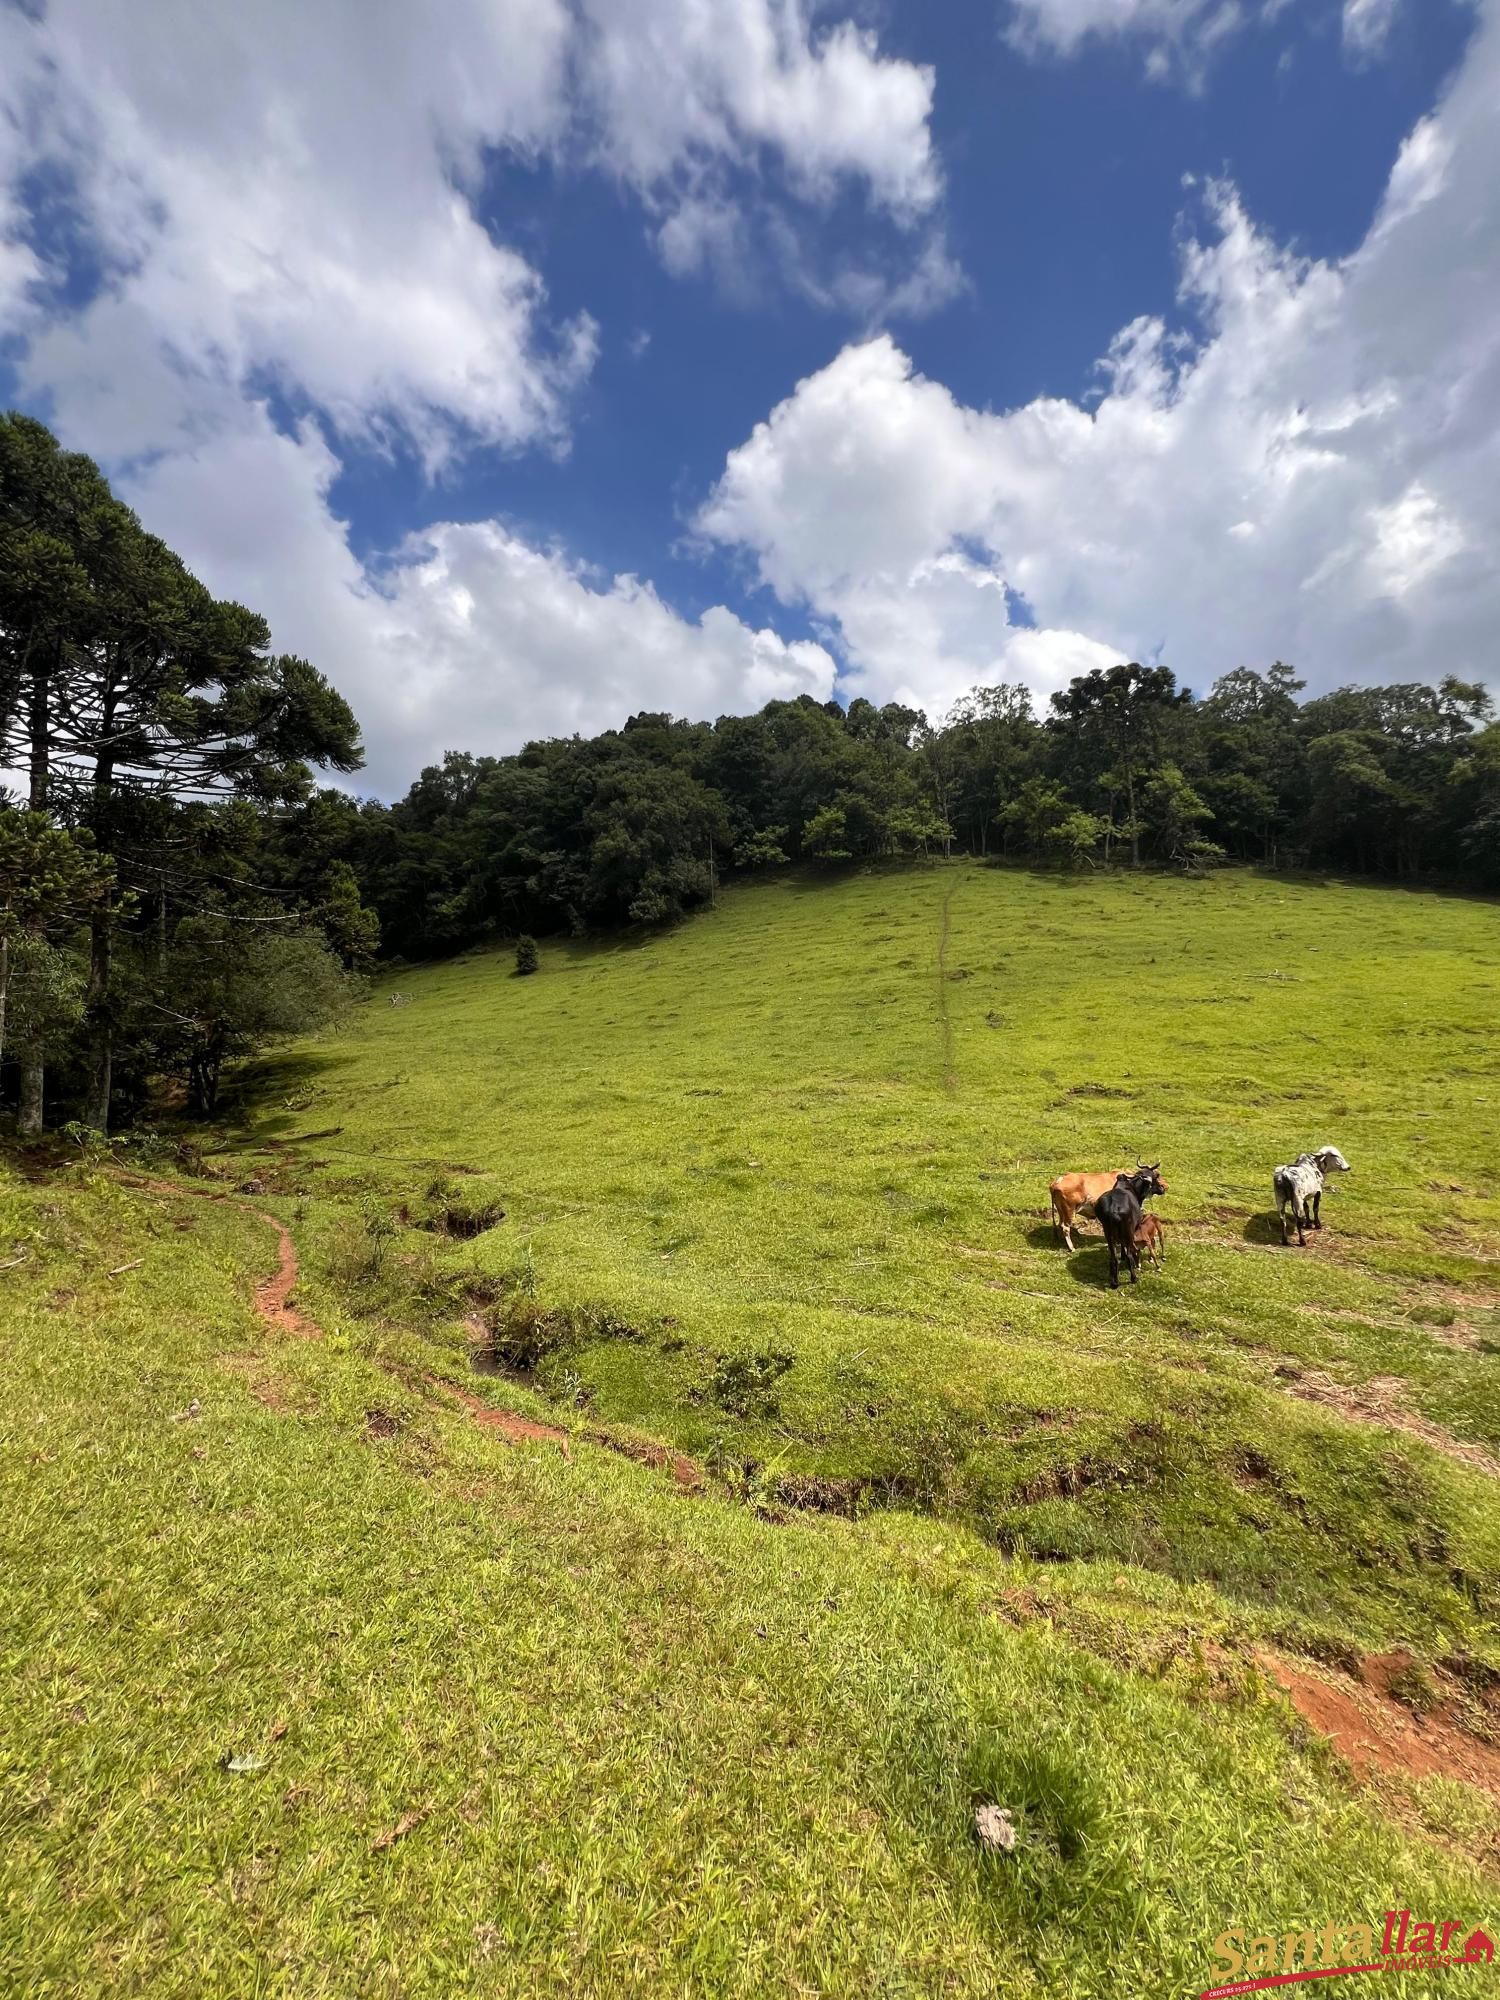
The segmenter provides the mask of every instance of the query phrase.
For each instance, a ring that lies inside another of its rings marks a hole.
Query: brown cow
[[[1140,1222],[1135,1232],[1136,1247],[1146,1251],[1154,1267],[1164,1264],[1165,1248],[1164,1231],[1159,1218],[1143,1210]]]
[[[1072,1231],[1077,1219],[1094,1219],[1094,1204],[1099,1196],[1111,1190],[1127,1170],[1101,1172],[1074,1172],[1060,1176],[1050,1184],[1052,1224],[1070,1254],[1075,1248]],[[1157,1172],[1151,1194],[1163,1194],[1167,1191]]]

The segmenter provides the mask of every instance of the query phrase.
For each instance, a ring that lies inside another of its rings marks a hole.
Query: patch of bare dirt
[[[1002,1589],[991,1608],[993,1615],[1012,1625],[1020,1626],[1047,1615],[1047,1608],[1040,1597],[1032,1590],[1022,1587]]]
[[[1453,1226],[1429,1225],[1424,1232],[1443,1250],[1452,1256],[1474,1263],[1493,1266],[1500,1263],[1500,1240],[1493,1237],[1479,1238]]]
[[[1348,1309],[1303,1302],[1295,1308],[1300,1314],[1313,1319],[1360,1325],[1374,1330],[1407,1333],[1416,1332],[1457,1351],[1473,1351],[1481,1347],[1486,1335],[1466,1315],[1500,1312],[1500,1297],[1435,1284],[1427,1286],[1411,1310],[1396,1309],[1384,1316]],[[1446,1325],[1421,1315],[1435,1306],[1451,1310],[1455,1317]]]
[[[278,1415],[292,1415],[293,1411],[280,1386],[266,1370],[261,1357],[254,1354],[221,1354],[216,1357],[216,1366],[225,1372],[240,1377],[250,1392],[262,1406]]]
[[[568,1434],[560,1428],[495,1408],[454,1384],[431,1374],[425,1374],[422,1379],[428,1386],[449,1396],[461,1404],[475,1422],[485,1429],[497,1431],[510,1442],[542,1442],[555,1444],[565,1459],[571,1460],[572,1453]]]
[[[669,1470],[678,1486],[686,1490],[696,1489],[703,1484],[704,1476],[700,1467],[687,1456],[653,1441],[622,1436],[598,1429],[581,1433],[585,1440],[655,1470]]]
[[[1444,1427],[1410,1408],[1405,1401],[1407,1383],[1400,1377],[1378,1376],[1357,1384],[1340,1383],[1321,1370],[1277,1371],[1290,1393],[1338,1413],[1347,1420],[1381,1428],[1418,1439],[1453,1460],[1500,1479],[1500,1458],[1484,1447],[1459,1439]]]
[[[1436,1775],[1463,1780],[1500,1798],[1500,1750],[1474,1736],[1456,1722],[1451,1701],[1441,1700],[1429,1713],[1417,1714],[1394,1698],[1389,1689],[1411,1671],[1411,1655],[1398,1651],[1365,1659],[1359,1679],[1314,1669],[1276,1654],[1256,1653],[1256,1662],[1281,1688],[1307,1725],[1329,1741],[1360,1778],[1375,1770],[1410,1779]]]
[[[1407,1329],[1409,1322],[1388,1317],[1383,1318],[1356,1310],[1325,1306],[1312,1303],[1302,1302],[1295,1308],[1301,1315],[1321,1320],[1330,1320],[1361,1325],[1374,1330],[1402,1331]]]
[[[298,1278],[298,1259],[290,1233],[276,1218],[263,1211],[253,1211],[259,1219],[276,1229],[278,1244],[278,1267],[275,1274],[257,1286],[254,1297],[256,1310],[265,1322],[284,1334],[307,1338],[321,1338],[321,1328],[307,1316],[292,1306],[290,1300]]]
[[[652,1440],[636,1438],[596,1428],[580,1433],[583,1439],[655,1470],[670,1470],[677,1485],[687,1490],[697,1489],[705,1482],[702,1470],[690,1457]],[[486,1352],[493,1335],[482,1319],[469,1315],[463,1323],[470,1341],[471,1355]],[[528,1380],[529,1371],[516,1368],[502,1368],[495,1371],[515,1380]],[[559,1431],[555,1435],[560,1439],[566,1435]],[[470,1399],[469,1407],[479,1399]]]

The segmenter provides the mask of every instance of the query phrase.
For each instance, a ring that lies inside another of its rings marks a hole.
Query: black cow
[[[1135,1172],[1118,1176],[1114,1187],[1095,1201],[1095,1214],[1102,1226],[1109,1253],[1111,1287],[1118,1289],[1121,1257],[1128,1267],[1132,1284],[1138,1283],[1139,1257],[1135,1236],[1141,1222],[1141,1201],[1165,1192],[1165,1185],[1161,1182],[1158,1164],[1140,1167]]]

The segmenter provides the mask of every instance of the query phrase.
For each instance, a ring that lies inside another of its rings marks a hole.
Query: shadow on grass
[[[259,1135],[279,1136],[306,1122],[310,1106],[291,1107],[285,1100],[312,1086],[318,1077],[340,1065],[337,1049],[278,1052],[250,1063],[234,1078],[232,1089],[224,1093],[219,1116],[239,1125],[254,1124]]]
[[[1282,1241],[1280,1228],[1274,1214],[1262,1213],[1250,1217],[1244,1225],[1242,1232],[1244,1240],[1251,1243],[1280,1247]]]
[[[1025,1232],[1025,1241],[1034,1248],[1054,1249],[1061,1252],[1064,1247],[1052,1223],[1034,1225]]]
[[[1086,1246],[1080,1245],[1074,1255],[1066,1260],[1069,1276],[1077,1283],[1094,1288],[1109,1289],[1109,1260],[1107,1247],[1098,1241]],[[1122,1262],[1120,1274],[1122,1286],[1129,1286],[1128,1271]]]

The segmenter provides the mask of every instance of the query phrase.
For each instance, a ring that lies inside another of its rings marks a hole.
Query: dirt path
[[[425,1385],[457,1401],[480,1427],[498,1432],[510,1442],[542,1442],[556,1445],[565,1459],[571,1460],[573,1439],[599,1447],[656,1471],[669,1470],[678,1487],[688,1492],[704,1485],[704,1472],[692,1459],[670,1447],[648,1440],[622,1436],[596,1427],[570,1434],[562,1428],[497,1408],[449,1380],[427,1373],[421,1378]]]
[[[572,1454],[568,1434],[560,1428],[493,1407],[477,1396],[429,1372],[421,1377],[426,1386],[456,1400],[479,1427],[497,1431],[511,1442],[544,1442],[556,1445],[565,1459],[571,1460]]]
[[[294,1337],[320,1339],[323,1330],[311,1319],[290,1304],[299,1274],[298,1256],[289,1230],[275,1216],[227,1190],[188,1187],[163,1179],[133,1177],[123,1178],[124,1185],[173,1198],[192,1197],[234,1205],[275,1231],[278,1247],[278,1264],[276,1272],[256,1286],[253,1297],[254,1308],[263,1321],[280,1333]]]
[[[234,1205],[272,1229],[278,1241],[277,1271],[254,1287],[254,1309],[265,1324],[285,1336],[321,1339],[323,1329],[290,1303],[300,1274],[296,1248],[288,1229],[273,1215],[227,1189],[190,1187],[168,1180],[137,1176],[120,1176],[122,1185],[171,1198],[192,1197]],[[460,1386],[429,1373],[420,1377],[423,1384],[456,1400],[475,1423],[514,1442],[541,1442],[555,1445],[566,1459],[572,1460],[570,1435],[562,1428],[497,1408]],[[669,1470],[678,1487],[688,1492],[704,1485],[703,1470],[687,1455],[648,1440],[621,1437],[600,1428],[579,1433],[587,1441],[654,1470]],[[414,1387],[404,1370],[385,1363],[396,1376]]]
[[[1332,1410],[1349,1421],[1417,1438],[1456,1462],[1500,1480],[1500,1458],[1483,1446],[1462,1440],[1441,1425],[1411,1409],[1404,1400],[1408,1385],[1402,1377],[1378,1376],[1358,1384],[1343,1384],[1321,1370],[1304,1370],[1285,1379],[1282,1386],[1293,1395]]]

